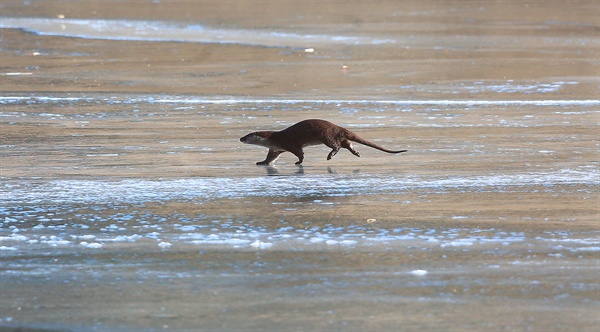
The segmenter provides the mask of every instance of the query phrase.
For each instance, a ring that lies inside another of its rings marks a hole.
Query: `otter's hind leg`
[[[350,141],[348,140],[346,140],[342,142],[342,147],[347,149],[353,154],[358,157],[360,157],[360,156],[359,152],[354,149]]]
[[[327,139],[329,140],[322,141],[323,144],[332,149],[332,151],[328,154],[327,159],[328,160],[332,159],[332,157],[336,155],[339,151],[340,150],[340,146],[336,141],[332,139]]]
[[[265,160],[261,162],[257,162],[256,165],[269,165],[277,159],[281,153],[285,152],[283,151],[276,151],[272,149],[269,149],[269,151],[267,155]]]
[[[294,150],[290,150],[290,152],[297,156],[299,160],[294,164],[298,165],[301,165],[303,161],[304,157],[303,149],[301,147],[300,149]]]
[[[341,148],[345,148],[349,150],[350,152],[358,157],[360,157],[360,156],[359,152],[354,149],[350,141],[349,140],[345,140],[341,142]],[[329,154],[326,160],[330,160],[333,156],[335,156],[340,149],[340,147],[339,147],[334,144],[325,144],[329,147],[333,149],[332,150]]]

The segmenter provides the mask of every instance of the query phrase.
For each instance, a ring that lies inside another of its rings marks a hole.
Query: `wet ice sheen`
[[[580,167],[576,169],[564,169],[547,172],[533,172],[518,174],[499,174],[476,176],[426,177],[416,176],[376,176],[370,175],[340,176],[285,176],[238,178],[227,177],[157,180],[135,179],[113,180],[35,180],[7,181],[0,185],[0,199],[7,203],[74,203],[119,202],[139,203],[166,200],[196,200],[201,201],[228,198],[259,197],[285,197],[289,196],[304,197],[316,195],[336,196],[399,193],[410,190],[425,189],[442,192],[449,190],[479,191],[484,190],[503,191],[502,187],[511,188],[534,185],[551,186],[555,185],[576,184],[595,186],[600,184],[600,176],[597,168]]]

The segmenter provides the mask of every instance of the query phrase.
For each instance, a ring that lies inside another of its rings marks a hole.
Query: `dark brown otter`
[[[327,158],[329,160],[342,148],[346,148],[353,154],[359,157],[361,156],[353,147],[350,141],[356,142],[389,153],[400,153],[408,151],[406,150],[391,151],[364,139],[344,128],[324,120],[314,119],[310,119],[299,122],[281,131],[262,131],[251,133],[241,138],[240,141],[244,143],[262,146],[269,148],[269,151],[265,160],[257,163],[257,165],[269,165],[275,161],[281,153],[288,151],[295,155],[300,159],[295,164],[300,165],[303,161],[304,157],[303,148],[307,146],[323,144],[332,149]]]

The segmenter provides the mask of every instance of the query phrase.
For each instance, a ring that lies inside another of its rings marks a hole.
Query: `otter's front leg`
[[[339,148],[333,148],[335,149],[331,149],[333,150],[328,154],[327,159],[328,160],[332,159],[332,157],[336,155],[339,150]]]
[[[276,151],[272,149],[269,149],[269,151],[267,155],[265,160],[261,162],[257,162],[256,165],[269,165],[277,159],[281,153],[285,152],[283,151]]]

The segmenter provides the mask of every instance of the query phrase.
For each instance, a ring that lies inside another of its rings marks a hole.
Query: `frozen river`
[[[0,327],[55,330],[558,330],[597,331],[600,321],[599,136],[597,11],[599,5],[592,2],[511,4],[456,2],[383,3],[379,6],[326,2],[304,6],[288,3],[260,10],[250,2],[240,2],[234,10],[218,2],[154,2],[139,6],[123,3],[76,4],[11,2],[1,5],[0,132]],[[409,150],[401,155],[390,155],[356,143],[361,159],[343,151],[327,162],[327,147],[307,147],[303,167],[296,166],[293,154],[283,154],[273,167],[256,166],[268,150],[239,143],[239,138],[255,130],[279,130],[306,118],[325,118],[387,148]]]

